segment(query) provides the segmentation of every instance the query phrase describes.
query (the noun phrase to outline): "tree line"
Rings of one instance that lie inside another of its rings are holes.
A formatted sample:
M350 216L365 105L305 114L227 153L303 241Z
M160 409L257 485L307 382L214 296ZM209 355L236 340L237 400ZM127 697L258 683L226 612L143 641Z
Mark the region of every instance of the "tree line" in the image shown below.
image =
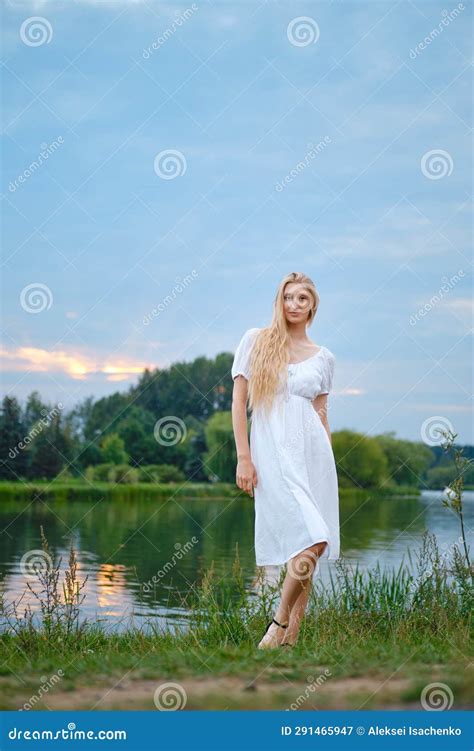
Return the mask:
M82 478L89 481L134 482L206 481L234 482L236 460L231 417L232 383L230 372L233 354L223 353L212 359L198 357L192 362L178 362L165 369L145 370L136 384L124 393L117 392L97 400L90 395L70 410L44 402L37 391L32 391L23 406L15 397L6 396L3 400L0 417L0 479L14 481ZM453 464L439 447L429 447L423 443L398 439L393 432L370 437L349 429L332 432L333 447L341 486L368 487L407 485L422 487L444 487L453 477ZM474 485L474 477L465 477L466 485ZM472 458L472 447L465 447L465 454Z

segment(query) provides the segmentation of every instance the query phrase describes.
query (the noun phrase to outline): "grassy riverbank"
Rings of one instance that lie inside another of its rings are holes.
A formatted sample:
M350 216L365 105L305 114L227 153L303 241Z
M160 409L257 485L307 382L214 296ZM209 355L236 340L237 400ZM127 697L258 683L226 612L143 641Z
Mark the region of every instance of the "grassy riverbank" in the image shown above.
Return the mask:
M132 500L165 500L171 496L184 499L201 498L232 498L241 492L236 486L226 483L196 483L186 482L159 484L155 483L119 484L104 482L87 483L82 480L64 482L56 481L14 482L0 482L0 501L32 501L36 500L49 501L77 501L86 500L96 502L103 499Z
M82 480L63 482L57 481L17 482L0 482L0 502L5 501L74 501L86 500L96 502L104 499L131 500L167 500L170 496L182 499L205 498L234 498L240 495L247 497L234 483L202 483L184 482L160 484L156 483L118 484L103 482L86 483ZM340 488L340 497L359 495L365 498L370 491L380 496L420 496L419 488L412 486L394 486L392 487L359 489L355 488Z
M414 565L385 573L378 567L363 574L340 559L334 566L331 584L324 588L316 575L316 586L295 648L261 651L255 648L278 599L278 586L268 586L260 576L252 593L245 590L238 557L234 564L232 577L219 581L210 568L196 588L191 589L182 605L190 615L186 631L160 630L151 623L147 630L130 629L120 634L108 632L97 624L81 627L76 617L77 598L73 595L66 610L64 597L43 612L41 622L34 623L5 605L4 614L12 630L0 638L2 661L0 684L3 709L33 708L84 709L154 709L155 690L171 681L176 702L187 709L331 709L420 708L430 700L431 683L445 684L439 692L453 708L472 708L472 574L455 544L448 555L440 555L434 535L426 534Z

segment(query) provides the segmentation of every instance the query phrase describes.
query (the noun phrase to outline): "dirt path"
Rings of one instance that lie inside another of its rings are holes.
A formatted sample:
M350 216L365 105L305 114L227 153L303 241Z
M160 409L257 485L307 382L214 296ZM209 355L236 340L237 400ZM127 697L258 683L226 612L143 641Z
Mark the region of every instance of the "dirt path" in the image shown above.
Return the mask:
M281 675L275 680L261 677L254 681L231 677L219 677L187 678L174 682L167 678L148 680L128 678L95 677L95 686L77 684L73 689L65 690L59 683L33 703L35 709L68 710L156 709L154 698L156 693L158 706L183 709L303 709L373 709L377 708L400 709L404 708L421 709L420 703L411 681L405 678L363 677L338 679L324 676L314 672L307 682L293 680ZM9 709L16 709L32 698L13 691L10 686Z

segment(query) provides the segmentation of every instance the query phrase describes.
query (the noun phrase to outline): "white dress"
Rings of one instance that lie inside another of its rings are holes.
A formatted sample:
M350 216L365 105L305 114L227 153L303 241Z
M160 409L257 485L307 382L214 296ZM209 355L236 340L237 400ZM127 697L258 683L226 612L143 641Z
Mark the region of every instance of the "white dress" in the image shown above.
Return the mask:
M334 373L335 357L329 349L323 347L314 355L301 362L288 365L288 388L280 386L268 417L259 406L253 411L251 417L250 444L251 458L257 473L257 485L254 489L255 523L255 552L257 565L281 565L300 552L316 543L324 541L328 543L321 557L330 560L338 560L340 551L338 482L335 461L331 443L321 420L312 403L317 395L330 393ZM252 346L260 328L250 328L244 334L236 350L231 372L233 380L239 373L249 380L249 361Z

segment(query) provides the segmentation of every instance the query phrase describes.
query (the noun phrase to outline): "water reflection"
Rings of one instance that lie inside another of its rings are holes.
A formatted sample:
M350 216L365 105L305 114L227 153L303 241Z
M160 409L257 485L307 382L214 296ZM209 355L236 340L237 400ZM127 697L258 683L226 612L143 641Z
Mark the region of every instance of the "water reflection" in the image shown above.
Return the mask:
M88 578L84 591L83 613L89 618L122 628L143 623L145 619L153 618L157 627L166 624L186 625L186 598L212 565L216 579L230 576L236 553L243 569L245 586L257 596L263 583L274 586L278 583L283 566L256 567L253 548L253 505L246 499L227 500L206 499L164 504L159 508L151 501L128 501L115 499L97 504L56 502L45 504L38 502L22 507L17 503L3 504L0 514L2 553L0 564L3 588L9 601L25 593L26 579L20 568L21 559L25 552L40 548L40 524L44 528L54 559L61 558L61 571L66 570L71 540L78 554L79 579ZM373 494L344 496L341 503L341 550L347 561L365 567L379 563L386 568L398 568L402 559L419 547L425 528L436 534L440 548L451 544L459 538L459 521L453 512L441 505L441 491L429 491L420 497L400 498L376 498ZM466 528L472 527L474 492L465 495L465 514ZM334 564L321 560L315 577L328 582ZM34 596L27 590L22 603L37 606ZM38 586L28 578L33 588Z

